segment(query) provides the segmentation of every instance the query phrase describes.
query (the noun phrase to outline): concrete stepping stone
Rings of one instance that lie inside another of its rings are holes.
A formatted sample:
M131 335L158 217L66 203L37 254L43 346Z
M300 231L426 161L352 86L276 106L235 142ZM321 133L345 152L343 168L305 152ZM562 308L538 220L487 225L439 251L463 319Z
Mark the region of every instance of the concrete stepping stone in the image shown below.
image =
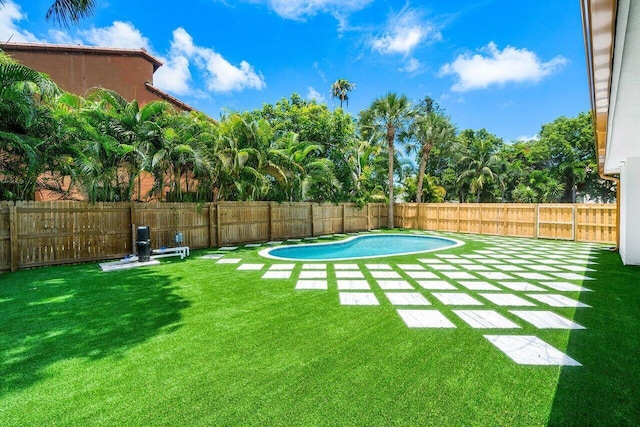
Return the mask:
M578 324L555 313L549 311L519 310L509 310L509 312L533 325L539 329L586 329L586 328Z
M582 366L581 364L554 347L548 344L539 338L534 336L516 335L483 335L486 339L504 353L517 364L522 365L572 366Z
M416 281L423 289L430 290L459 290L454 286L447 281L439 280L433 281Z
M428 265L431 264L445 264L445 261L438 259L418 259L418 261Z
M432 272L424 271L407 271L406 274L412 278L415 279L438 279L439 277L433 273Z
M460 265L464 268L470 271L490 271L491 269L490 267L483 265L472 264L468 264L466 265Z
M582 272L593 271L597 271L597 270L590 268L578 265L559 265L557 266L561 268L569 271L578 273Z
M464 287L469 290L476 290L474 291L482 290L497 291L501 291L501 289L487 282L483 281L458 281L458 283Z
M501 294L489 293L481 293L479 295L495 304L499 306L534 306L537 305L533 303L513 294L499 293Z
M531 264L526 267L535 271L544 272L556 272L563 271L558 268L554 266L545 265L541 264Z
M282 241L270 241L265 244L269 245L280 245L284 242Z
M575 273L551 273L554 275L561 278L569 280L575 280L579 281L590 280L595 280L594 278Z
M292 272L291 270L287 270L277 271L270 270L270 271L265 272L262 277L264 279L289 279L291 276Z
M392 268L390 265L386 264L365 264L367 269L372 270L392 270Z
M423 306L430 305L430 303L423 295L419 293L409 292L387 292L385 294L393 306L394 305L402 305L400 306L414 305Z
M367 280L337 280L337 286L338 290L370 290L371 288Z
M220 259L215 263L218 264L236 264L241 262L242 260L239 258L222 258L224 259Z
M434 255L440 258L449 259L457 259L461 258L457 255L451 254L438 254Z
M483 272L481 271L477 273L488 279L493 280L506 280L513 279L515 278L505 273L499 272Z
M251 243L249 244L245 244L244 247L247 248L253 248L262 246L262 243Z
M370 271L370 272L372 276L373 277L377 279L399 279L401 278L400 274L394 271L381 271L373 270L375 271Z
M558 291L571 292L592 292L592 290L587 288L566 282L540 282L541 285L551 288Z
M225 246L227 247L222 247L218 248L218 250L223 251L233 251L239 248L237 247L239 246Z
M419 264L397 264L397 267L404 271L421 271L426 269L421 265Z
M326 264L303 264L302 266L302 270L326 270L327 267Z
M505 317L493 310L453 310L453 312L474 329L512 329L521 328L521 327Z
M591 307L591 306L576 300L567 297L562 295L556 294L525 294L531 298L539 301L553 307Z
M497 264L493 267L502 271L514 272L519 271L526 271L526 269L521 266L517 265L503 264Z
M440 265L436 265L428 266L431 268L435 270L436 271L460 271L458 267L456 266L451 265L447 264L442 264Z
M476 254L466 254L461 256L469 259L480 260L485 260L490 259L485 256L486 255Z
M299 280L296 285L295 289L304 290L328 290L328 284L326 280Z
M303 241L301 240L303 239L296 238L294 239L287 239L287 242L291 242L295 243Z
M270 270L274 271L275 270L292 270L295 268L295 264L274 264L270 266L269 269Z
M440 312L436 310L410 310L398 310L398 313L405 323L410 328L455 328L455 325L450 321Z
M216 260L220 259L226 255L223 254L207 254L202 256L199 258L206 259L212 259Z
M534 280L551 280L554 278L545 275L543 274L537 273L523 272L521 273L519 272L514 273L514 274L521 277L525 279Z
M378 285L381 289L386 290L413 290L414 288L407 282L403 280L377 280Z
M254 271L261 270L264 266L266 264L256 264L246 263L239 266L238 266L237 270L244 271Z
M463 265L466 264L475 264L475 262L473 260L461 258L459 259L449 259L448 261L453 264Z
M336 278L364 278L364 274L363 273L359 271L347 270L336 270L335 273Z
M527 282L498 282L498 284L514 291L521 291L536 292L541 291L543 292L547 290L542 288L538 286L531 284Z
M448 292L446 293L432 293L432 295L438 299L442 303L446 305L461 305L483 305L483 303L477 300L469 295L465 293L455 292Z
M326 271L314 270L302 270L299 275L299 279L326 279L327 277L327 273Z
M375 305L379 305L379 302L376 297L374 293L366 292L340 292L339 295L341 305L363 305L368 306Z
M440 273L451 279L476 279L476 277L469 273L465 272L445 271L444 271Z
M359 266L356 264L334 264L334 269L337 270L359 270Z

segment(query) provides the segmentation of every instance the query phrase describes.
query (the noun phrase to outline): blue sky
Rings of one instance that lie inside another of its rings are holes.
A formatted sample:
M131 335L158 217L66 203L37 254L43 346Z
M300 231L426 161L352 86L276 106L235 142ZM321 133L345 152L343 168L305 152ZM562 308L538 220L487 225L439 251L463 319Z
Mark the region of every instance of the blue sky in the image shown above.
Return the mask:
M347 110L355 115L378 97L390 91L403 93L416 101L428 95L437 100L460 130L484 128L507 141L536 136L542 125L562 115L573 116L590 109L579 5L578 1L539 0L435 1L335 0L192 0L183 2L98 0L94 14L75 27L63 29L43 19L53 0L5 0L4 8L0 6L0 40L80 44L132 48L144 47L166 64L154 76L154 84L215 118L226 110L251 110L296 92L305 98L314 98L334 109L337 103L328 96L331 83L341 77L355 84Z

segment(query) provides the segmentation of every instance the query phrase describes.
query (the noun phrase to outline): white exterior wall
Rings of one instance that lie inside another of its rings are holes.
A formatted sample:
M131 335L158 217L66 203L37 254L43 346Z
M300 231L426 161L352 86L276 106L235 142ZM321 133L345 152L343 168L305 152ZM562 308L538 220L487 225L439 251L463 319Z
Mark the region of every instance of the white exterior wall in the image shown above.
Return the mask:
M620 181L620 253L622 260L625 265L640 265L640 157L632 157L626 159L624 166L621 168Z

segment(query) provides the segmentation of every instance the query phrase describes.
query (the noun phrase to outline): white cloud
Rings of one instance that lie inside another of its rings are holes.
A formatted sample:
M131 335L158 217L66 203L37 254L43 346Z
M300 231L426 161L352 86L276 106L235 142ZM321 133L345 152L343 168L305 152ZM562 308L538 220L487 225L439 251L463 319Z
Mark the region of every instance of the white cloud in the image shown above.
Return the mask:
M150 44L148 39L130 22L114 21L111 26L102 28L93 28L89 30L80 31L80 36L93 45L108 47L128 48L135 49L144 48L150 51Z
M540 137L538 134L534 134L536 135L530 136L522 135L517 138L516 141L520 142L537 141L541 138Z
M154 85L167 91L177 95L184 95L189 94L193 91L190 87L191 77L191 73L189 67L189 60L185 57L181 55L176 55L164 61L164 65L155 72L153 77L154 81Z
M84 44L83 40L80 38L72 36L70 33L64 31L51 29L53 30L49 30L48 34L50 38L54 43L58 44L79 45Z
M267 86L262 75L255 72L254 68L246 61L242 60L238 66L233 65L221 55L210 48L197 46L188 32L181 27L173 31L173 39L169 56L169 63L174 65L174 70L185 69L185 60L190 65L192 61L198 69L202 72L208 89L215 92L223 92L240 91L246 89L256 89L261 90ZM182 72L182 77L186 77L186 73Z
M23 13L20 6L11 0L6 0L3 5L0 5L0 41L5 42L9 41L14 42L42 42L35 35L30 32L21 29L17 26L17 22L27 19L27 15Z
M452 91L463 92L478 89L482 89L495 84L504 84L512 82L536 82L549 75L561 70L568 62L563 56L557 56L546 62L542 62L535 53L530 51L525 48L519 49L509 46L500 51L494 42L490 42L487 46L481 49L481 53L473 55L467 54L460 55L454 62L444 65L440 71L440 75L453 75L457 76L457 81L452 87Z
M406 62L404 66L398 69L402 71L406 72L410 74L419 74L423 68L423 64L421 62L414 58L409 58Z
M398 13L389 17L384 33L371 41L372 48L382 54L399 54L408 55L418 46L424 42L441 40L442 36L433 24L425 20L420 12L412 9L405 8Z
M261 3L265 4L282 18L296 20L302 20L307 17L315 15L319 13L329 13L340 19L349 13L363 9L374 0L249 0L255 3Z
M319 103L326 103L326 97L314 88L310 86L308 89L306 97L309 100L315 100Z

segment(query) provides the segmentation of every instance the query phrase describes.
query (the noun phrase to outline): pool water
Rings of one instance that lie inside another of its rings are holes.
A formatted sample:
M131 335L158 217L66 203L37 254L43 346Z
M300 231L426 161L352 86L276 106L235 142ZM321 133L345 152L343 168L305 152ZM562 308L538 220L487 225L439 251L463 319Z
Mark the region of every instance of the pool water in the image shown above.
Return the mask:
M268 258L292 260L308 260L325 261L369 258L420 253L462 245L462 242L451 239L428 236L392 234L380 234L378 235L368 235L356 236L339 242L308 244L276 247L263 250L260 255Z

